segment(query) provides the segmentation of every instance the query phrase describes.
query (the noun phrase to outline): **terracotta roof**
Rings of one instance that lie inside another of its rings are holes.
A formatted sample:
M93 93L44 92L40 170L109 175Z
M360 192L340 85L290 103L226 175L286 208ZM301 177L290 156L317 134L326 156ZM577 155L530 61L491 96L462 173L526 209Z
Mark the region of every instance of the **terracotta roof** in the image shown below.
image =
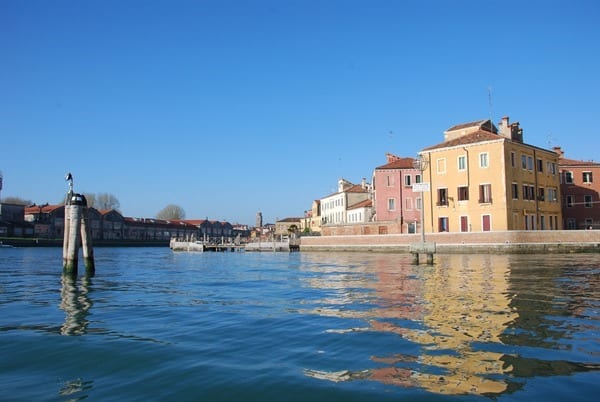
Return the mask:
M304 218L293 217L289 217L287 218L281 219L276 222L291 222L296 223L294 222L299 222Z
M348 210L361 208L372 207L372 200L370 199L368 199L352 205L348 207Z
M369 191L361 186L363 185L358 184L357 185L353 185L353 186L343 191L343 192L352 193L366 193Z
M199 226L205 223L205 222L209 222L205 219L197 219L193 220L185 220L181 221L192 225Z
M473 127L478 127L482 130L489 132L497 132L497 131L489 119L480 120L456 125L446 130L447 131L455 131Z
M401 158L397 160L395 160L386 164L375 168L376 170L387 169L414 169L414 168L413 164L415 160L414 158L407 157L405 158Z
M480 130L473 133L467 134L449 141L444 142L428 147L424 148L423 151L431 150L436 149L447 148L457 146L477 143L487 141L492 141L506 138L488 131Z
M64 205L60 204L58 205L54 205L30 206L25 208L24 211L25 214L46 213L50 213L56 210L64 207Z
M587 161L570 159L566 158L559 158L558 162L559 166L571 166L576 167L574 166L586 167L584 166L596 167L600 166L600 163L592 161Z

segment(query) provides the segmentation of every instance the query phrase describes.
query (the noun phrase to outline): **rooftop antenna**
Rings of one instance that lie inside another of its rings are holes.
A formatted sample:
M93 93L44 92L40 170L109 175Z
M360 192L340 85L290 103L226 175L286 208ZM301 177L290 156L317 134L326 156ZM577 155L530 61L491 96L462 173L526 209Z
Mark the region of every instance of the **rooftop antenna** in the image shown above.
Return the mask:
M493 126L494 123L493 116L492 97L492 90L491 86L488 86L488 97L489 115L490 121Z

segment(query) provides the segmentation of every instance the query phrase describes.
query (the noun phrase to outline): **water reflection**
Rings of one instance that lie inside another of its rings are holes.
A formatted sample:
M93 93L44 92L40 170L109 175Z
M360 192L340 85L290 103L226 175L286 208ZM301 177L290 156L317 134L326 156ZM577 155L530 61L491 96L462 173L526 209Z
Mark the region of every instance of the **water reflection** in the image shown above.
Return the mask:
M88 398L89 395L82 393L88 392L92 389L93 385L93 381L85 381L80 378L77 378L72 380L66 381L62 383L58 393L62 397L67 398L64 402L71 402L80 401Z
M590 294L579 297L573 287L563 286L567 281L560 270L528 267L534 260L523 262L521 256L499 255L444 255L433 267L393 264L394 258L389 256L374 257L362 274L350 268L350 289L356 289L359 282L364 292L356 299L338 299L336 304L313 309L313 313L365 319L369 331L393 333L399 336L398 350L389 355L370 357L377 367L360 370L323 371L310 369L305 371L307 376L334 381L373 380L404 387L417 387L441 394L497 395L519 389L524 382L519 378L541 375L561 375L600 369L600 365L555 359L549 350L568 347L564 340L571 330L581 334L582 326L574 322L569 329L569 320L572 312L590 312ZM541 349L541 357L523 357L515 346L526 345ZM323 275L319 281L310 281L311 286L332 289L331 277ZM343 291L342 280L338 277L334 282L339 294L350 296L353 292ZM371 299L371 308L363 309L365 297ZM414 350L417 345L418 354L406 354L406 350ZM320 302L331 303L331 298Z
M82 335L87 333L89 322L87 318L89 311L93 304L89 297L89 292L92 282L91 277L87 275L81 278L81 283L77 284L77 277L69 275L62 275L61 300L60 307L66 314L64 323L61 327L60 332L63 335Z

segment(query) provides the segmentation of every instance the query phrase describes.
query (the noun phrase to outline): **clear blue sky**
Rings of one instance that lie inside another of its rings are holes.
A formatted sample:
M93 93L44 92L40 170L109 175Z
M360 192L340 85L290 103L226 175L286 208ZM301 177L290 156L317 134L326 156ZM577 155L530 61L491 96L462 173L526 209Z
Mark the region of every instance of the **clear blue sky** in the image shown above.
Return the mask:
M265 221L302 215L314 200L332 193L340 176L357 183L364 177L370 180L374 168L385 163L385 152L413 157L420 149L443 141L443 131L456 124L492 117L496 124L504 114L521 123L526 143L546 148L561 145L570 159L600 160L597 122L600 112L600 1L494 1L266 0L164 1L102 0L70 1L0 0L0 168L5 179L1 197L16 196L40 203L61 201L68 187L63 175L73 172L76 192L111 193L119 199L124 216L152 217L169 203L181 205L188 218L206 218L254 224L256 211L262 211Z

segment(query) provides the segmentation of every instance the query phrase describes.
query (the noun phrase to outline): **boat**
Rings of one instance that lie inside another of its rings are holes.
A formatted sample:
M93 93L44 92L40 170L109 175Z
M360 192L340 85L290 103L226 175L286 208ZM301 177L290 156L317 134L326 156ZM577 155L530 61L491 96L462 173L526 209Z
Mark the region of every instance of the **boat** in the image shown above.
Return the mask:
M170 241L169 246L173 251L185 251L204 252L205 246L203 241L192 241L178 240L173 237Z

